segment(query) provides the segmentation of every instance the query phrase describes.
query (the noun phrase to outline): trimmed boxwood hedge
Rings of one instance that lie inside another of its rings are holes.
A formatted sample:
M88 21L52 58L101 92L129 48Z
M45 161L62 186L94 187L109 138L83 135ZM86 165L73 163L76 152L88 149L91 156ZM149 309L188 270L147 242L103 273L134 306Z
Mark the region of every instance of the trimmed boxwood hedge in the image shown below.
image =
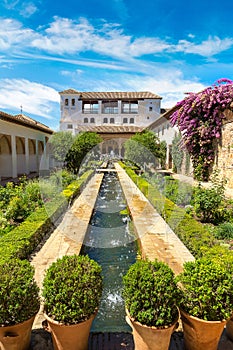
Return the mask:
M54 227L54 223L66 210L69 204L81 191L93 173L93 170L89 170L78 179L69 184L63 192L55 197L51 202L46 203L44 207L39 208L28 217L24 222L14 229L0 238L0 263L4 262L12 258L27 259L43 238L46 233Z
M149 183L143 178L136 174L132 169L121 162L118 162L147 198L165 220L171 228L196 258L202 257L204 255L209 254L223 258L223 255L229 256L233 254L226 247L222 247L219 242L207 229L203 224L195 220L191 215L187 213L185 209L179 207L174 203L162 195L157 188Z

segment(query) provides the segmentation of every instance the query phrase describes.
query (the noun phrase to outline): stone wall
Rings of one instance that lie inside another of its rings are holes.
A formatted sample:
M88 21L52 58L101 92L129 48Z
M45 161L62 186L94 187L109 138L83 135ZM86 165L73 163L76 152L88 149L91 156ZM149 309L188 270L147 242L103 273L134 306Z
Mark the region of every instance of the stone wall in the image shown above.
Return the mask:
M233 114L230 110L226 110L225 113L226 119L223 124L222 131L222 135L218 149L215 162L215 168L219 169L221 177L225 178L227 179L227 183L226 187L233 188Z

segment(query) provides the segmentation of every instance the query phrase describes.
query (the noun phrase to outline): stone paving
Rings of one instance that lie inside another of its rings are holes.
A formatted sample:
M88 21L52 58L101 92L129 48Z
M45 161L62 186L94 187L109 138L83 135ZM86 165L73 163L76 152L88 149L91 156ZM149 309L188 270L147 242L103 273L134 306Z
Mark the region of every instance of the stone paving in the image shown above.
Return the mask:
M78 198L74 202L71 208L66 213L62 221L50 236L41 249L32 257L31 262L35 269L35 279L39 287L41 288L45 271L51 264L51 263L65 255L79 254L85 236L95 203L103 177L103 174L95 174L84 189ZM37 316L34 323L33 328L41 328L42 321L44 320L42 312L41 310Z
M142 255L150 260L154 260L156 258L161 261L166 262L173 270L176 275L183 270L183 264L188 261L195 261L194 257L166 223L163 219L126 173L119 164L115 163L114 166L116 167L121 185L131 214L136 231L140 239L141 245Z

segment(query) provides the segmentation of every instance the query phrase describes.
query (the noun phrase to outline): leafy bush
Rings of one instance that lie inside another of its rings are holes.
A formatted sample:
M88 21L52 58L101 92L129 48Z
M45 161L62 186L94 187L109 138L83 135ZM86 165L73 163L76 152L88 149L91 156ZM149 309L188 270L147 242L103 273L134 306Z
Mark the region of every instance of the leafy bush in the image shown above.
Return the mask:
M163 194L169 199L179 206L183 206L190 205L192 198L193 190L192 186L186 183L183 183L170 177L165 177L165 180Z
M163 195L167 198L174 202L176 204L183 207L189 205L191 205L190 204L192 200L193 188L190 184L180 182L180 181L175 179L170 176L164 176L158 173L156 174L151 175L147 174L144 174L145 179L151 184L157 187L157 188L161 193Z
M181 287L182 297L181 295L180 308L190 315L209 321L226 320L231 316L233 308L232 277L232 264L231 268L223 263L219 263L218 259L213 259L204 258L196 260L195 262L189 262L185 263L183 272L177 277L177 281Z
M0 264L0 326L7 326L16 324L27 320L36 314L39 310L40 304L39 293L39 289L34 279L34 270L28 261L24 260L24 261L14 259L4 263L5 264Z
M82 175L79 179L75 181L67 187L68 191L64 190L63 193L57 195L50 201L45 204L45 206L38 208L28 216L26 220L14 229L5 227L1 232L1 223L6 225L4 214L0 215L0 234L5 233L0 239L0 264L14 257L22 259L28 258L47 232L53 228L53 224L65 211L68 205L68 202L73 200L73 199L81 190L81 189L91 177L93 171L88 171ZM10 229L10 233L6 231Z
M125 303L131 317L142 324L149 326L163 327L171 325L178 318L178 311L176 305L179 298L179 291L176 285L173 271L166 264L156 260L153 262L145 260L139 260L130 267L127 273L123 278L123 282L124 286L123 291L123 296L125 300Z
M48 269L45 276L43 284L43 292L45 312L52 318L59 322L67 324L75 324L88 319L91 315L95 313L99 305L102 292L102 283L101 268L98 263L86 256L80 256L75 255L71 256L65 256L52 264Z
M158 189L157 186L149 184L146 180L135 174L133 170L120 163L120 164L135 183L148 199L158 212L164 219L181 240L195 257L201 257L205 248L209 248L217 244L218 244L217 239L199 222L186 212L185 208L180 208L174 203L162 195Z
M214 234L217 239L224 240L233 240L233 223L229 222L225 222L220 224L214 229Z
M224 191L225 191L225 180L219 180L216 173L211 177L212 183L211 188L203 188L199 183L199 186L195 188L194 195L194 210L196 215L204 222L208 222L216 224L226 220L232 215L232 208L226 208Z
M8 232L23 221L33 212L38 208L43 206L47 202L52 200L57 195L77 177L66 170L61 170L52 174L50 177L31 180L27 181L26 177L21 177L19 183L15 184L11 182L8 182L5 187L0 186L0 211L2 212L0 216L0 235Z

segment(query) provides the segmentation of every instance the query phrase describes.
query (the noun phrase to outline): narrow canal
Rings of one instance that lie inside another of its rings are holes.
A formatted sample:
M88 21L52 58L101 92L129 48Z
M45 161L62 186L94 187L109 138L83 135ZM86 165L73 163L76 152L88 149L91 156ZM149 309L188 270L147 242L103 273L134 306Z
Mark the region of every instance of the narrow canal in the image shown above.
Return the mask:
M82 249L81 254L86 254L99 263L102 267L103 280L104 286L101 303L97 316L92 327L92 332L126 332L131 330L125 320L125 314L124 301L122 297L122 277L127 271L131 264L135 262L137 254L137 245L130 220L130 216L126 213L126 205L123 193L117 175L113 172L105 173L88 230L86 234Z

